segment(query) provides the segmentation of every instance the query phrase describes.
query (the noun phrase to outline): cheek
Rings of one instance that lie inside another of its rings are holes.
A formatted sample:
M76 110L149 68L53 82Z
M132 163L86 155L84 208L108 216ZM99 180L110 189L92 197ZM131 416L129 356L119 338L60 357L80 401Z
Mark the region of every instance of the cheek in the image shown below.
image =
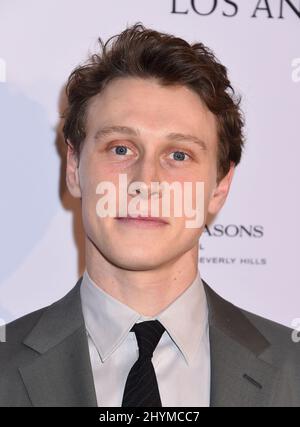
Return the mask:
M97 186L101 183L105 181L113 183L115 186L118 181L118 176L106 166L100 163L95 157L95 155L88 155L84 158L83 158L79 169L80 181L82 192L90 196L96 193Z

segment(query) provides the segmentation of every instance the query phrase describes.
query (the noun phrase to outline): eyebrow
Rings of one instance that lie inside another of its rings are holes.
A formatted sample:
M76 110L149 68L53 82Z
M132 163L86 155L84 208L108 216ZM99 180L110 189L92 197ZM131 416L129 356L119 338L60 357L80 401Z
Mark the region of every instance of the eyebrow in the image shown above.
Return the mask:
M203 150L207 151L208 149L207 144L201 139L195 136L187 134L177 133L171 133L166 136L168 140L175 141L192 142L199 145Z
M108 136L112 134L117 133L124 135L133 136L140 136L139 130L131 127L126 126L112 125L114 126L109 126L98 129L95 135L94 139L97 140L104 136ZM204 141L197 137L193 135L173 132L166 135L164 137L170 141L177 142L191 142L196 144L200 146L203 150L208 151L208 146Z

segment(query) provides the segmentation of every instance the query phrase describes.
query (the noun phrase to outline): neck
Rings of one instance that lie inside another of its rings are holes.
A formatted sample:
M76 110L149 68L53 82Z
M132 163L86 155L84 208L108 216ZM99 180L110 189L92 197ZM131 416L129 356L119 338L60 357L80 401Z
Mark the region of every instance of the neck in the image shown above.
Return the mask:
M86 268L89 275L95 284L113 297L136 311L140 314L146 316L156 316L169 305L190 286L196 277L198 269L198 245L184 254L178 259L169 262L156 268L149 270L127 270L111 263L103 256L90 240L86 238Z

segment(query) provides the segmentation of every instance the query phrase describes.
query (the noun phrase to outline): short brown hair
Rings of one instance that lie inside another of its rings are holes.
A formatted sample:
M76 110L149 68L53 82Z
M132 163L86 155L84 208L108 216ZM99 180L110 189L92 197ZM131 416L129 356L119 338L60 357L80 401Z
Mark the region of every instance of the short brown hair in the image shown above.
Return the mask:
M244 122L240 106L240 97L236 96L227 75L227 69L216 58L212 51L201 43L190 44L186 41L178 37L145 28L142 24L138 23L128 28L118 35L111 37L105 44L99 37L100 53L92 54L85 64L77 67L71 74L67 83L66 90L68 101L68 107L64 113L65 123L63 129L65 141L70 144L79 157L83 142L86 135L85 126L87 107L91 98L101 92L106 85L115 78L126 77L156 78L163 85L183 85L190 88L196 92L212 113L216 116L218 128L218 148L217 153L218 181L224 177L229 170L232 161L236 166L240 161L244 144L243 131Z

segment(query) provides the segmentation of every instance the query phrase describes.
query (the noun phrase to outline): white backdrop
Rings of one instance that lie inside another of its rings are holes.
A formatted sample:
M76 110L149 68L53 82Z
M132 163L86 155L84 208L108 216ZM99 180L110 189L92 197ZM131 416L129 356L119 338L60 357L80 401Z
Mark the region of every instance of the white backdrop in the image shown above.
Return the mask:
M215 222L200 240L200 275L221 295L243 308L290 326L293 319L300 316L299 232L299 181L298 176L300 153L299 129L300 107L300 1L216 0L87 0L83 2L71 0L0 0L0 66L1 210L0 317L7 322L58 299L74 286L82 271L82 236L79 223L74 222L74 206L64 187L63 161L64 149L60 136L59 107L61 90L71 70L96 48L98 35L105 39L123 30L127 25L140 21L147 26L183 37L190 41L202 41L213 49L219 59L228 67L233 84L242 95L247 122L247 143L241 165L237 168L228 200Z

